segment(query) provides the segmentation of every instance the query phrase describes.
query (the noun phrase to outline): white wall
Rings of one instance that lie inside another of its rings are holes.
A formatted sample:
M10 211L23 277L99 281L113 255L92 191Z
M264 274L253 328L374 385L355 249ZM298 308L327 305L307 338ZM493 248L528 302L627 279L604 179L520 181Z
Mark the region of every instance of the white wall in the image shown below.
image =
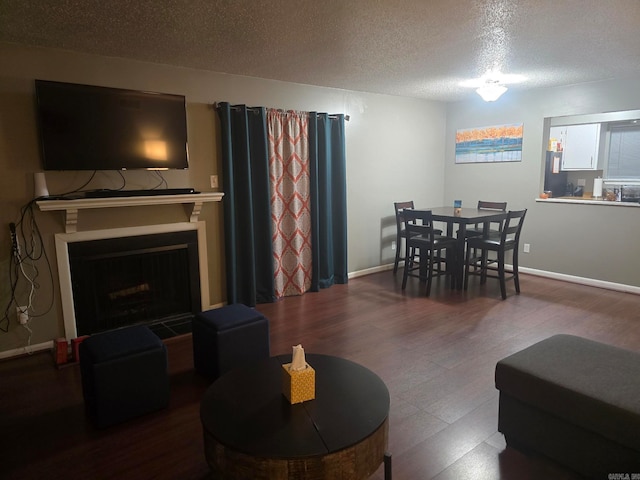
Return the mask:
M33 172L41 170L34 110L33 79L43 79L181 94L186 95L190 159L189 172L170 172L166 174L170 187L191 186L202 191L209 190L208 175L221 174L218 118L211 106L216 101L290 109L348 114L351 118L346 127L348 213L349 271L357 271L391 262L393 257L390 245L395 233L392 202L413 199L419 205L440 204L444 195L443 168L446 106L441 103L279 82L140 62L0 43L0 165L3 173L0 177L0 228L17 219L19 208L33 197ZM143 207L132 209L111 209L81 213L79 229L127 226L140 222L161 223L182 218L180 208ZM212 304L225 299L222 239L222 205L207 204L200 217L207 222L210 279ZM38 344L62 335L62 315L56 286L53 293L55 302L51 312L33 322L33 343ZM63 231L61 214L36 212L53 266L54 280L57 276L52 234ZM50 193L55 194L80 186L88 173L47 172ZM9 334L0 333L0 352L21 347L26 343L25 330L17 326L13 317ZM7 279L10 250L8 233L0 236L0 276ZM149 188L152 179L143 172L125 172L130 188ZM115 186L118 176L100 173L90 187ZM42 287L35 304L43 310L51 293L42 276ZM8 287L0 290L0 305L3 310L8 298Z
M640 208L615 206L575 205L535 202L542 188L543 168L543 122L546 117L637 109L640 105L640 79L629 79L530 91L520 94L508 92L495 103L488 103L478 100L448 104L447 120L445 174L445 201L448 205L456 198L462 198L465 205L475 205L479 199L488 200L507 201L510 209L529 208L520 242L531 244L531 253L520 255L520 265L529 268L640 287L640 241ZM457 129L521 122L524 124L523 149L522 162L455 165L455 134Z

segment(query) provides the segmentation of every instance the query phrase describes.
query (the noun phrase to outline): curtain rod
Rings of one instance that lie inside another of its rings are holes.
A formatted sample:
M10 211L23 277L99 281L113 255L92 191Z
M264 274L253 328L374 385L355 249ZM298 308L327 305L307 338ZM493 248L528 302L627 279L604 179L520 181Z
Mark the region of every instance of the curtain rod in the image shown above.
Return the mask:
M244 107L248 110L254 111L258 111L262 108L268 108L266 107L246 106ZM289 111L292 111L292 109L287 110L283 109L273 109L279 112L285 113ZM337 118L338 114L327 114L328 117L333 119ZM346 122L350 121L350 115L345 114L344 117ZM214 102L214 105L213 103L214 108L218 108L218 107L221 102ZM240 108L240 106L238 105L230 105L230 108ZM307 113L309 112L304 112Z

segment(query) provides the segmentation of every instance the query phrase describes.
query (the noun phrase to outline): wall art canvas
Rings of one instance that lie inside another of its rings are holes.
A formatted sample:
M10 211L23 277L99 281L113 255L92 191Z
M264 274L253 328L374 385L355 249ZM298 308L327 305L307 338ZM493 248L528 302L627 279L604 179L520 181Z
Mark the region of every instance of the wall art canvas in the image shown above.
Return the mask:
M456 163L513 162L522 161L522 155L523 123L518 124L509 124L476 128L460 129L456 131L456 144L455 153Z

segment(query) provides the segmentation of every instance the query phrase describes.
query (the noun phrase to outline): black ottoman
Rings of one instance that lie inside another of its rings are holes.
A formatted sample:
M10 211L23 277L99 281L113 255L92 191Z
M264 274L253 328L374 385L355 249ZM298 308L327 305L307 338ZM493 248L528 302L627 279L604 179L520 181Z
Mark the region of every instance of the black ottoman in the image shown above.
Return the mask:
M147 326L133 326L90 336L80 344L80 363L83 393L87 412L97 427L103 428L151 412L167 407L169 402L169 379L166 346Z
M498 430L504 434L509 445L543 454L589 478L606 479L617 473L627 474L640 473L640 354L571 335L556 335L533 345L498 362L495 373L496 387L500 390Z
M194 365L196 371L212 380L214 380L234 367L241 366L270 356L269 323L267 318L254 309L242 304L232 304L220 308L200 313L194 317L192 330Z

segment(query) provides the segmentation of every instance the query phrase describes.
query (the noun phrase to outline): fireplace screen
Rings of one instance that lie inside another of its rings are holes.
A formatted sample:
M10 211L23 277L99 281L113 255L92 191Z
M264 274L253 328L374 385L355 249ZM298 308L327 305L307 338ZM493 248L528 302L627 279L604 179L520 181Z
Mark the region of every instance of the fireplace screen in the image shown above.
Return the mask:
M200 288L198 267L197 232L189 231L73 243L69 245L72 284L77 331L78 335L85 335L135 324L149 324L168 320L190 318L200 310Z

